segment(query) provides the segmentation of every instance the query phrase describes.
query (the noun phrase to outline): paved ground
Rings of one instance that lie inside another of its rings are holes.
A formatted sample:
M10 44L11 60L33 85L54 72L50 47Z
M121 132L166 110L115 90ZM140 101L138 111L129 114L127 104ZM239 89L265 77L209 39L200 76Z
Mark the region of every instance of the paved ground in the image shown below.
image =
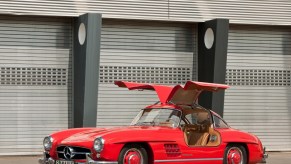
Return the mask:
M267 163L270 164L291 164L291 152L268 152L269 156L268 160L267 158Z
M40 157L38 156L0 156L0 164L37 164L37 159ZM291 162L291 152L269 152L269 158L267 159L267 163L270 164L290 164Z

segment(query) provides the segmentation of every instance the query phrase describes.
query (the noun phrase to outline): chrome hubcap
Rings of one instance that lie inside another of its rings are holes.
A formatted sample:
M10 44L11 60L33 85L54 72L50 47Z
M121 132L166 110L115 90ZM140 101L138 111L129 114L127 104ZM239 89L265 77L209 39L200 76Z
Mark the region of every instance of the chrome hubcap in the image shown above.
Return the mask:
M140 151L139 150L135 148L130 148L132 149L127 150L123 158L123 163L126 164L142 164L143 162L142 156Z
M233 147L229 149L227 153L227 164L243 164L243 156L242 152L239 148L235 147Z

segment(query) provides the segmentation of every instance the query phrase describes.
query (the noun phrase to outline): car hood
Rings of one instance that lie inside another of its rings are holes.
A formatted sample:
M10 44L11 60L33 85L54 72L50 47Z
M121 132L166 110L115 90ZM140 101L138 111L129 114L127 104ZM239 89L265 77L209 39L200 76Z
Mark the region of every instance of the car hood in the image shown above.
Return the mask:
M93 128L82 131L68 136L61 141L60 144L65 145L71 144L73 143L79 145L78 143L90 142L94 141L97 137L102 137L108 142L114 143L118 143L127 142L128 140L133 141L145 141L143 140L152 141L174 141L172 140L174 139L165 137L157 138L154 136L158 133L161 134L165 133L165 134L178 132L180 130L177 128L166 127L154 126L129 126L125 127L103 128ZM167 136L169 135L164 135Z
M198 98L198 97L202 91L208 91L215 92L221 90L227 89L229 87L228 85L220 84L210 83L191 81L187 81L185 85L168 86L152 84L137 83L133 82L119 81L115 81L115 85L117 85L120 87L124 87L129 89L130 90L136 90L134 89L141 90L155 90L160 100L160 102L164 104L170 102L179 105L192 105Z
M72 135L69 135L67 138L63 139L61 143L64 144L74 142L81 142L92 141L98 136L100 136L105 133L109 131L107 129L99 128L91 128L93 129L88 129L77 133Z

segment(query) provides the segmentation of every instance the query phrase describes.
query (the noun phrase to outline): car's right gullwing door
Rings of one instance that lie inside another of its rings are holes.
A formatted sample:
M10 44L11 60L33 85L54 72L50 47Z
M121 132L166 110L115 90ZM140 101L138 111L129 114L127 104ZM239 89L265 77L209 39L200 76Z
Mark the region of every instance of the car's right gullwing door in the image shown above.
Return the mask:
M172 91L167 100L169 102L171 102L175 104L184 105L191 105L196 102L201 92L206 91L216 92L222 90L229 88L229 86L228 85L212 83L201 82L191 81L187 81L187 82L184 86L178 85L173 88Z
M115 81L115 84L119 86L119 87L123 87L127 88L131 90L143 90L143 89L156 91L161 103L171 103L181 105L191 105L197 101L198 97L202 91L210 91L214 92L226 89L230 86L222 84L210 83L191 81L187 81L187 82L184 86L180 85L172 86L168 86L153 84L137 83L133 82L119 81Z

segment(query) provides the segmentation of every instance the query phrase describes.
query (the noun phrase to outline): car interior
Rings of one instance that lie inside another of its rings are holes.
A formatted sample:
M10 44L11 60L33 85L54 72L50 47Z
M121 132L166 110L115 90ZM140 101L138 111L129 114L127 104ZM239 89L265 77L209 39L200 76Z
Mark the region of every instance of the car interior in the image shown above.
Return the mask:
M183 130L186 144L190 146L218 146L220 143L220 135L213 127L213 125L210 111L202 107L198 106L183 106L182 109L183 113L181 123L181 129Z

